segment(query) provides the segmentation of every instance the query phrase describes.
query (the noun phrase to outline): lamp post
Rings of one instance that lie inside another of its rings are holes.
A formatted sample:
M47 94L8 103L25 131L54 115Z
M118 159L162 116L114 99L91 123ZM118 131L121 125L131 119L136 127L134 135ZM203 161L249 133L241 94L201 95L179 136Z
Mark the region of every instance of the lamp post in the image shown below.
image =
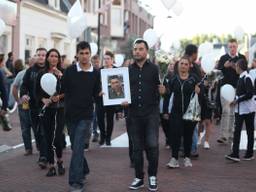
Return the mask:
M97 35L98 39L97 40L98 50L97 54L100 55L100 20L101 14L99 11L98 16L98 26ZM101 0L98 0L98 5L99 3L98 7L100 11L101 5Z

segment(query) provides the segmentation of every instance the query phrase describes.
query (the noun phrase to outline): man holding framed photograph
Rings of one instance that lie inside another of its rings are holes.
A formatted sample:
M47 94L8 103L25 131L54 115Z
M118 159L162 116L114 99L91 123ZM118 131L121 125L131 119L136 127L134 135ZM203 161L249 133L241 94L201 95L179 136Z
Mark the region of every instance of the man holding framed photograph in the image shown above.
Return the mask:
M131 104L129 107L128 116L129 122L129 130L133 144L133 154L135 169L135 178L129 188L133 190L137 190L145 185L143 180L144 176L143 166L144 162L143 157L143 151L146 151L148 162L148 171L149 191L157 191L157 174L159 154L159 145L158 141L159 135L159 98L160 94L164 94L165 90L164 86L160 84L158 67L148 60L147 57L149 47L146 41L142 39L138 39L134 41L133 54L135 62L129 66L129 72L131 95ZM128 103L123 103L124 106L128 106Z

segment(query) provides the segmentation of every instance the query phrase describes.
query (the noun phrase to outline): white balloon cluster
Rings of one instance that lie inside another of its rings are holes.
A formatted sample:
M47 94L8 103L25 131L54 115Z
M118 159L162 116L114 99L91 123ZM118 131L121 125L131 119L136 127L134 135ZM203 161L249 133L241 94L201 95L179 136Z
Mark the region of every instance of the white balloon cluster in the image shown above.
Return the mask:
M6 24L11 25L15 25L16 21L17 7L16 3L9 1L5 0L1 0L0 3L0 17Z
M67 22L68 26L68 30L70 38L74 39L75 38L79 37L86 28L87 28L86 17L84 13L79 0L77 0L71 8L68 14Z
M91 56L93 56L97 54L98 50L98 45L96 43L92 42L90 44L91 52Z
M143 38L148 44L149 48L151 48L157 43L158 39L156 32L152 29L150 29L152 28L148 29L144 32L143 37Z
M115 62L114 66L119 67L121 67L124 61L124 55L122 54L115 54Z

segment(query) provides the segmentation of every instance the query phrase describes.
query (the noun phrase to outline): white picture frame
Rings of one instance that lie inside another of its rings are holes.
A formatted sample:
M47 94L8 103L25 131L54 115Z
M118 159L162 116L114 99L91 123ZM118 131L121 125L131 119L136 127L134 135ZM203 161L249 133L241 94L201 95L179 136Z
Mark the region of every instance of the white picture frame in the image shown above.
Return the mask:
M129 74L128 67L121 67L119 68L101 69L101 79L103 95L103 105L106 106L115 105L119 105L123 103L124 102L128 102L130 105L131 101L130 87Z

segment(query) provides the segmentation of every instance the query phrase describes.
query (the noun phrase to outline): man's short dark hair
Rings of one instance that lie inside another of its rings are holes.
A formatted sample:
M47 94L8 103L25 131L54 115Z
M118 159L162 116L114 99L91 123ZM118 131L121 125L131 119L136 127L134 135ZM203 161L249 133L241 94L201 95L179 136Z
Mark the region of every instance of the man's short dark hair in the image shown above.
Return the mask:
M248 64L247 60L243 59L239 59L236 63L237 66L238 64L238 66L241 70L246 71L248 68Z
M148 51L149 48L148 44L145 40L141 39L137 39L134 41L134 45L142 43L143 43Z
M194 54L198 53L198 47L197 46L193 44L190 44L186 46L185 51L185 55L189 56L189 57L193 55Z
M86 49L90 49L89 50L91 54L91 48L89 43L85 41L82 41L78 43L76 49L77 54L80 50Z
M113 76L109 76L109 81L113 80L114 79L118 79L120 82L120 77L117 75L111 75Z
M110 56L113 60L114 58L114 54L110 51L106 51L104 55Z
M36 51L36 52L40 51L44 51L47 52L47 49L45 48L39 47L41 48L37 48Z
M99 55L95 54L97 55L92 56L91 59L94 60L99 59Z
M11 52L8 53L8 58L11 58L13 55L13 53Z
M228 43L236 43L237 45L237 39L233 38L232 38L230 39L229 39Z

